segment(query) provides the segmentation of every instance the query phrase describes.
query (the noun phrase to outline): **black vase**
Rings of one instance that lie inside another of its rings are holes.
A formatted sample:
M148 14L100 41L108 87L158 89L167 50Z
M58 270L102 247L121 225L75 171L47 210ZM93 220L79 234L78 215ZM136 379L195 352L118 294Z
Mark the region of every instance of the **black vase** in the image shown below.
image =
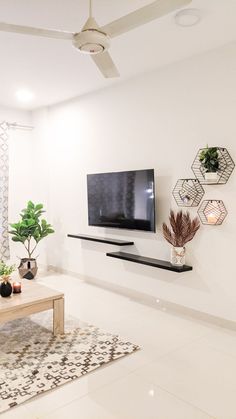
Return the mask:
M12 286L10 282L2 282L0 286L0 295L3 297L9 297L12 293Z

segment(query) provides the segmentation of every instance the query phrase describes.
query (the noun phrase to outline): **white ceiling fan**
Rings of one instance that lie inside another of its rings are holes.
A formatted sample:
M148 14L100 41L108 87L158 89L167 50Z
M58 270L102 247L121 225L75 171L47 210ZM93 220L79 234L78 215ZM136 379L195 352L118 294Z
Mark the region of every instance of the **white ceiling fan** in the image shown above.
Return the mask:
M92 15L92 0L89 0L89 17L82 29L81 32L73 33L57 30L30 27L5 23L0 23L0 31L11 32L27 35L60 39L67 40L71 40L74 46L82 52L89 54L105 78L119 77L119 73L110 55L107 51L110 45L110 38L118 36L135 28L151 21L165 15L190 3L192 0L157 0L104 26L99 27Z

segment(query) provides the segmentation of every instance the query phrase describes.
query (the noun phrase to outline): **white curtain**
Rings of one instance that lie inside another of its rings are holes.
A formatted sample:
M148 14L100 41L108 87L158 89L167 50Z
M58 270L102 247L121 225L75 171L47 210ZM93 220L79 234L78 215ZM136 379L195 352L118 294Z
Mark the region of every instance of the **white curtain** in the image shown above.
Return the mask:
M8 222L8 192L9 170L8 145L8 124L4 121L0 123L0 260L5 260L9 259L10 255L9 249Z

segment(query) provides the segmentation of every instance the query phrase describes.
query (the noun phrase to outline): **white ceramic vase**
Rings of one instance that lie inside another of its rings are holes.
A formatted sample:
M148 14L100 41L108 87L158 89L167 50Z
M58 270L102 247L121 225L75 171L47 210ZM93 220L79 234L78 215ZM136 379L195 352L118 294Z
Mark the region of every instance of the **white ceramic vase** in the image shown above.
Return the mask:
M186 251L185 247L174 247L174 245L171 249L171 264L179 267L184 265L185 263L185 257Z
M216 172L206 172L204 176L206 181L209 183L216 183L218 180L218 173Z

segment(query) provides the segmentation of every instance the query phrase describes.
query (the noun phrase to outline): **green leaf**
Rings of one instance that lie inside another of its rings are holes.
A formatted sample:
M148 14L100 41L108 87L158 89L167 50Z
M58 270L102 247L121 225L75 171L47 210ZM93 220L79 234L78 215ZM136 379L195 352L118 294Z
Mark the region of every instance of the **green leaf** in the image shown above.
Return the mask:
M10 225L13 229L17 229L19 227L20 223L12 223L14 224L10 224Z
M34 205L32 201L28 201L27 208L28 209L34 209Z
M52 229L48 229L47 231L49 235L50 234L56 232Z
M43 204L38 204L36 205L35 206L36 211L37 210L41 210L43 208Z
M15 236L11 238L13 239L12 240L15 242L23 242L21 243L25 242L20 238L16 236Z

